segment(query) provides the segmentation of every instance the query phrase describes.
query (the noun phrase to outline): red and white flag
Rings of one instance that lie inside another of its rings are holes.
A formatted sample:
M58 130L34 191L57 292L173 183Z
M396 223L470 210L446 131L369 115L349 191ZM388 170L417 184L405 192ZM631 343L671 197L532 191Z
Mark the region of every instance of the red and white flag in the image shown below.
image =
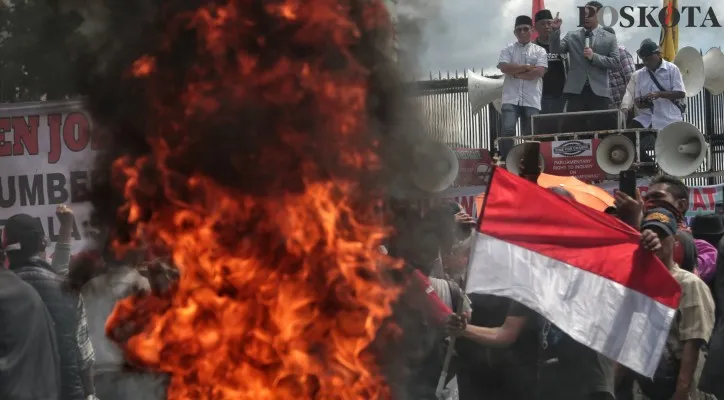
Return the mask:
M611 216L564 198L499 168L495 168L486 194L471 257L466 288L468 293L490 294L514 299L542 315L575 340L645 376L652 377L657 366L680 299L680 287L667 269L653 254L640 248L640 233Z
M536 13L544 9L545 9L544 0L532 0L532 13L531 17L535 24L535 17ZM531 38L533 40L534 40L538 37L537 31L533 30Z

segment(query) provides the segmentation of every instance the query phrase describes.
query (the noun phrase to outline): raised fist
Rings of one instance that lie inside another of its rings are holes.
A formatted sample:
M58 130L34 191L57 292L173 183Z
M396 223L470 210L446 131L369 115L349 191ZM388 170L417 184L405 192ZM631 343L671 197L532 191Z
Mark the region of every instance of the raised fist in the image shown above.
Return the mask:
M56 210L56 215L60 221L61 225L67 225L73 223L74 215L72 209L66 205L59 205Z

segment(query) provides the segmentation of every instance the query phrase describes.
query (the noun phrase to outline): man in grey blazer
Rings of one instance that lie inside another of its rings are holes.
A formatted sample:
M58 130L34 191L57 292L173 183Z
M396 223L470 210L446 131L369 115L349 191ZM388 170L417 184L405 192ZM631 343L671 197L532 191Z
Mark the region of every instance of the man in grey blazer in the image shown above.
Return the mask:
M564 90L567 100L567 112L602 110L609 109L611 105L611 94L609 84L609 70L620 68L619 55L619 50L616 36L604 30L599 26L598 12L604 6L597 1L591 1L586 4L587 14L582 28L568 32L562 39L560 30L561 20L556 18L553 22L553 31L550 36L550 48L552 53L569 54L569 69ZM594 118L588 118L589 128L594 122L597 126L601 121L593 122ZM606 129L610 122L606 122Z

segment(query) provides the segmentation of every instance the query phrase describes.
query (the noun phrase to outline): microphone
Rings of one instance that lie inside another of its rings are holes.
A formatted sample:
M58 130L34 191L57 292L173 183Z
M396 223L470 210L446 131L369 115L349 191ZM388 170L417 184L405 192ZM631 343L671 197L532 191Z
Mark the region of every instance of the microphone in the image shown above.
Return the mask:
M591 39L593 35L591 30L587 30L585 34L585 44L584 48L590 48L591 44Z

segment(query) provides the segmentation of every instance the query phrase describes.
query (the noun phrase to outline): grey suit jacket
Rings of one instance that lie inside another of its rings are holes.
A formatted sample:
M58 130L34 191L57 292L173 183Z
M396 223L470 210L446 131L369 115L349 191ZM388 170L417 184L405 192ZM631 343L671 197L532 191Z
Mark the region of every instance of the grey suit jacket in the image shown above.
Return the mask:
M584 88L584 83L588 80L592 90L596 95L611 98L608 70L620 68L618 45L616 36L602 29L597 29L592 40L593 57L590 61L585 58L583 54L585 43L585 28L569 32L561 39L561 31L557 30L551 33L550 40L550 53L569 54L569 69L563 93L580 94Z

